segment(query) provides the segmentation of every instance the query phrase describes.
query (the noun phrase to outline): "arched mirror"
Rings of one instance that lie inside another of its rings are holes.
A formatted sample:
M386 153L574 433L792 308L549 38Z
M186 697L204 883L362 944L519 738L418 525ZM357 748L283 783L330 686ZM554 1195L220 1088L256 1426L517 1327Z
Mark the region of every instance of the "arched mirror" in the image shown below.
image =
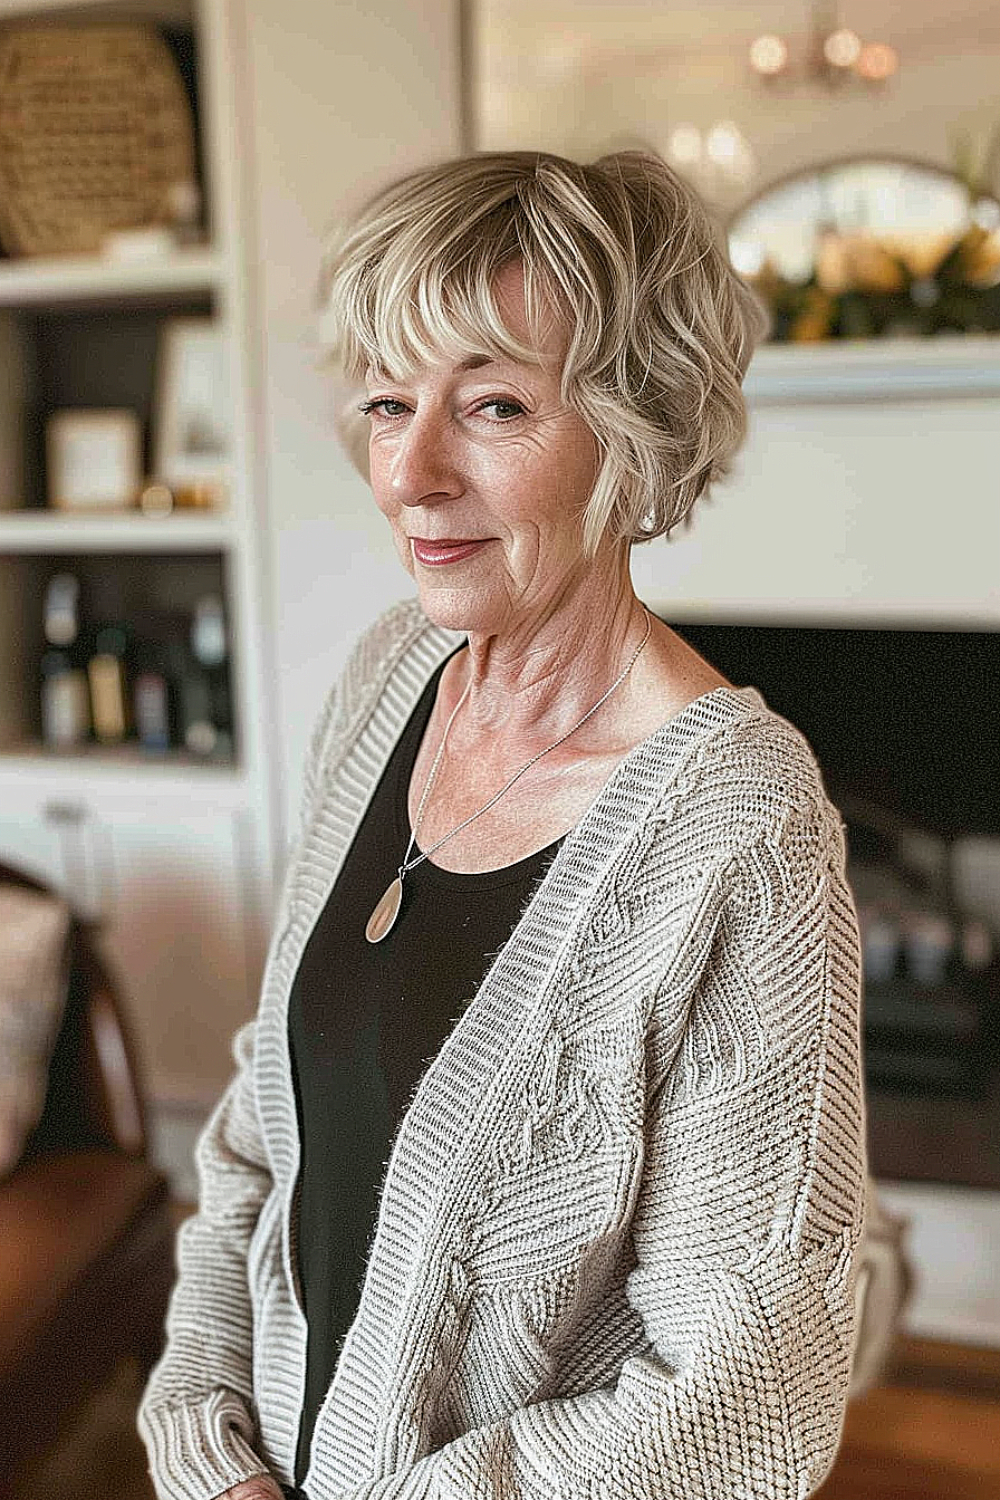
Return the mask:
M972 190L961 177L935 166L903 159L875 157L838 161L804 170L768 187L734 214L726 227L731 261L757 288L771 308L775 342L1000 332L1000 203L991 193Z

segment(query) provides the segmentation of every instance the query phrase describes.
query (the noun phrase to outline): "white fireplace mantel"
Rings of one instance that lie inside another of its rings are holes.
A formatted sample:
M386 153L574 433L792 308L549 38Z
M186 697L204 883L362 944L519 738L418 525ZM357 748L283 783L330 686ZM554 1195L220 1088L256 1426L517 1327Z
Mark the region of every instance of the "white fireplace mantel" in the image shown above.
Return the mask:
M930 396L939 398L1000 395L1000 335L945 335L935 337L830 341L824 343L768 344L757 350L743 386L751 407L771 404L871 400L895 401Z

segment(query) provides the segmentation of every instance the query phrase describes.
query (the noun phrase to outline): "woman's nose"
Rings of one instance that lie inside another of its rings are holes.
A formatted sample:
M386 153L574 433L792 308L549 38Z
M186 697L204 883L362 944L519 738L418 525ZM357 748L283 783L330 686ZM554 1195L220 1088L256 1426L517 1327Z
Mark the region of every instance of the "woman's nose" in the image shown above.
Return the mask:
M393 498L400 504L414 506L438 499L451 498L461 492L460 479L448 439L446 425L441 419L415 414L401 435L392 458L388 477Z

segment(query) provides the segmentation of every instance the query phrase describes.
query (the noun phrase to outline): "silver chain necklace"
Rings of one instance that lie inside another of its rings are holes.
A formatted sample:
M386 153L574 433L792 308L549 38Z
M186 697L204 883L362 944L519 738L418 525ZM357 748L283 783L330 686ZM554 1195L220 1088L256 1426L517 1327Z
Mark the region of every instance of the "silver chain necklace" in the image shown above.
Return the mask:
M619 687L632 670L651 634L651 619L648 609L643 605L646 622L645 633L625 668L613 683L573 727L544 749L538 752L507 781L486 803L438 840L427 850L410 859L410 855L417 838L425 807L437 774L452 724L467 697L471 684L471 677L450 715L419 803L417 814L406 853L396 875L375 907L366 926L365 935L370 943L378 943L387 935L396 922L402 903L403 880L408 873L452 838L495 805L502 797L535 763L560 745L579 729Z

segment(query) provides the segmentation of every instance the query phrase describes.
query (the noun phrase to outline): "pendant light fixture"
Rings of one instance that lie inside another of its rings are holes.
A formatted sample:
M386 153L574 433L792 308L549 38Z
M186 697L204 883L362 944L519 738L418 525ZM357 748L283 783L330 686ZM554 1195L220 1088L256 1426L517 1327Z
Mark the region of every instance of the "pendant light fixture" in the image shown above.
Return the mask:
M884 41L865 40L848 25L843 25L836 0L813 0L808 41L801 57L796 59L787 40L776 33L763 33L754 39L749 48L749 60L752 71L764 84L789 83L819 84L828 88L838 88L852 81L875 87L883 85L897 72L899 60L896 50Z

